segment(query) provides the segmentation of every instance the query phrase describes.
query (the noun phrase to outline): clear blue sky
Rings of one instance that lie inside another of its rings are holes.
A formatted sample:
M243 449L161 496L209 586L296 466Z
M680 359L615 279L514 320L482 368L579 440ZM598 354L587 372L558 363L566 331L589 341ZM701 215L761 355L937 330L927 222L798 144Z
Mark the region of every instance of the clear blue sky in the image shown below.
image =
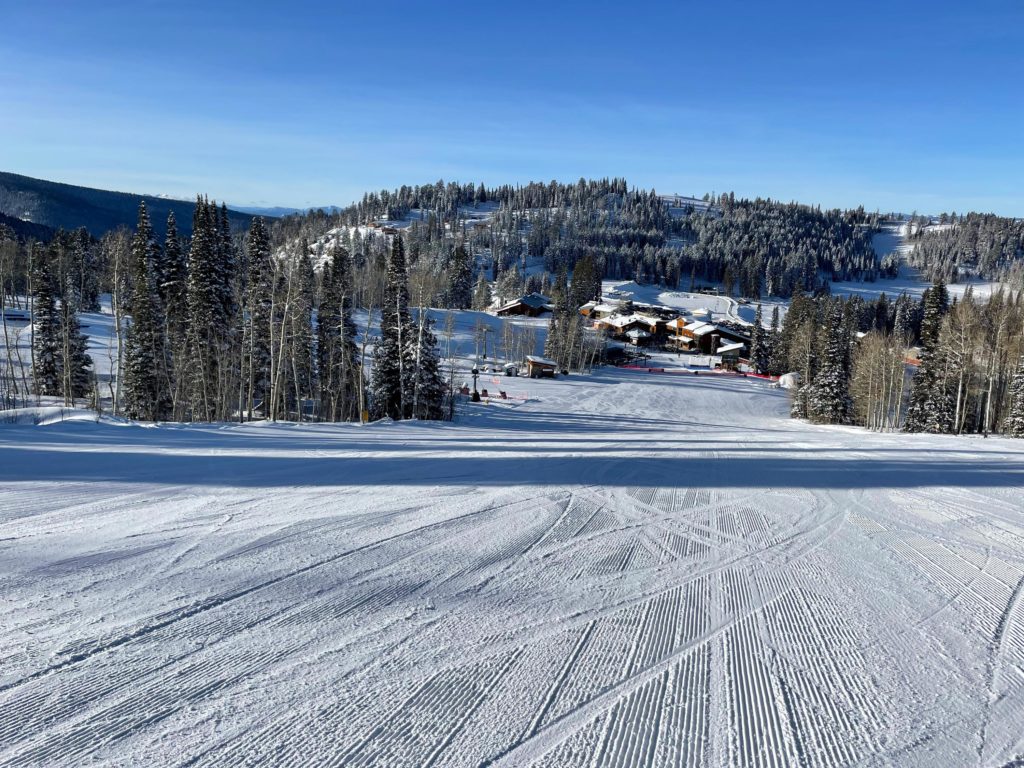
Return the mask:
M1024 217L1024 3L1002 2L634 2L313 3L295 2L28 2L0 2L0 169L88 186L189 197L198 191L238 204L346 204L370 189L448 179L495 183L624 175L634 185L682 194L729 191L836 206L928 211L977 209Z

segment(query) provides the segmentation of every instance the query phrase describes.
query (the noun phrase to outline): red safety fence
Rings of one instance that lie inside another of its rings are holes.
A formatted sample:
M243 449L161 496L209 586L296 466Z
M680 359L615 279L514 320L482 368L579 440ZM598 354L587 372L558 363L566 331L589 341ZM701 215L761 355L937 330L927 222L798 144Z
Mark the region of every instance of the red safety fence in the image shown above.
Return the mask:
M777 381L779 377L761 374L747 373L718 369L671 369L650 367L630 366L620 366L621 369L635 371L659 374L680 375L696 374L713 375L724 375L742 378L755 378L770 381Z

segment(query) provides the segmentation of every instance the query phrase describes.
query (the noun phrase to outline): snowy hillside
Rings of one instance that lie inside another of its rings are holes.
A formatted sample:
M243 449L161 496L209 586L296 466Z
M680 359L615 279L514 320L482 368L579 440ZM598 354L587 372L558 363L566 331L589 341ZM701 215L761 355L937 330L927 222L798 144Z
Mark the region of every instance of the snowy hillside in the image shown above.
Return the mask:
M868 434L857 429L816 427L788 419L785 394L753 380L706 375L664 376L623 370L523 385L526 402L475 407L455 424L267 425L140 428L86 423L0 427L0 571L5 607L0 623L0 765L370 765L377 766L808 765L1006 765L1024 755L1024 516L1020 501L1024 456L1017 441Z

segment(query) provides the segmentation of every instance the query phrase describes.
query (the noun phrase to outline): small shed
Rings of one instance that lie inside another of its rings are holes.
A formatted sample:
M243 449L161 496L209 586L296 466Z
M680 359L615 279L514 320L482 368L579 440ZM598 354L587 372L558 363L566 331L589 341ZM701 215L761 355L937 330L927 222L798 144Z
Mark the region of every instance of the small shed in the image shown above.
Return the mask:
M545 358L531 355L526 357L527 373L530 378L534 378L549 377L553 378L556 376L557 364L555 361Z

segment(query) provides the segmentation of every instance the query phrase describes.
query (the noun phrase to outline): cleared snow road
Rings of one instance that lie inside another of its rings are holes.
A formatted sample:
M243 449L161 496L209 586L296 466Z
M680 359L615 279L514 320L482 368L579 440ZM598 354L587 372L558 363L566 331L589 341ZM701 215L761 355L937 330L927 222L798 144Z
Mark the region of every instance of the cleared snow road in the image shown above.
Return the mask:
M1024 444L1010 441L871 435L850 429L813 427L788 421L784 396L754 381L617 372L584 379L526 384L534 400L516 408L480 406L455 425L287 426L151 428L72 424L41 428L0 426L0 765L579 765L1004 765L1024 755L1024 511Z

